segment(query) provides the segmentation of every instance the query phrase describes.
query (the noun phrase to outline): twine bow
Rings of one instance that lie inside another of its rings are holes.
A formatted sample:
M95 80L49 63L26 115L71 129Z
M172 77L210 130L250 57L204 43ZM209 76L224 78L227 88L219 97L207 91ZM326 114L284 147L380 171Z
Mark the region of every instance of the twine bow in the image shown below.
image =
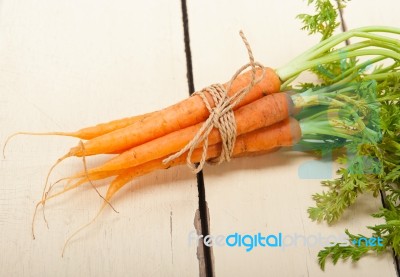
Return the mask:
M208 137L213 128L218 129L222 140L222 150L219 156L209 161L211 164L219 164L225 161L230 161L236 140L237 128L233 110L236 105L245 97L252 88L264 78L265 72L264 66L254 60L251 48L243 32L241 30L239 33L247 49L250 62L238 69L229 82L226 87L221 84L214 84L205 88L200 91L193 94L201 97L210 114L207 119L189 143L178 152L163 160L163 163L166 164L179 157L187 151L187 164L195 174L201 171L207 159ZM229 97L228 94L235 79L245 70L251 66L252 76L250 84L246 87ZM191 162L191 158L193 151L202 143L203 145L201 159L197 166ZM256 80L256 67L261 68L263 72L261 77ZM204 93L210 94L216 107L212 107Z

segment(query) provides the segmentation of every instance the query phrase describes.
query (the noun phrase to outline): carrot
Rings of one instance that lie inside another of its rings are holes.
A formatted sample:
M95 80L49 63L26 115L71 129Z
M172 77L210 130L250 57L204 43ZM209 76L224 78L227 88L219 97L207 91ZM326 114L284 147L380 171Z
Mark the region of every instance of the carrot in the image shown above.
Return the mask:
M282 146L291 146L298 142L301 136L301 131L298 122L292 118L288 118L271 126L261 128L238 137L233 152L233 157L238 157L263 153L272 151ZM183 155L165 165L163 161L166 157L156 159L134 167L112 171L105 171L88 174L84 173L76 177L83 177L73 184L66 187L61 191L49 196L47 196L37 203L32 222L32 236L34 237L34 222L38 205L44 205L46 201L61 195L87 182L103 179L117 175L117 177L110 185L104 200L104 204L95 218L96 218L119 189L134 178L144 175L156 170L169 168L173 166L184 164L187 156ZM221 144L215 144L209 146L207 150L207 160L216 157L221 153ZM202 149L198 148L193 153L192 158L194 162L198 162L202 156Z
M154 159L163 157L178 151L186 145L195 135L204 123L200 123L166 135L135 147L121 154L102 165L96 168L89 170L89 173L127 168L141 164ZM293 103L291 97L285 93L279 93L266 96L247 105L239 109L234 112L237 126L237 136L267 126L271 125L287 118L293 111ZM210 133L208 137L208 143L211 145L221 142L221 137L219 132L215 127Z
M16 136L21 135L27 135L42 136L47 135L66 136L73 137L85 140L89 140L94 138L128 126L135 122L139 122L156 112L155 112L119 119L104 123L101 123L94 126L90 126L76 131L70 132L18 132L14 133L7 137L3 147L3 156L5 159L5 150L10 140ZM122 151L116 151L111 154L118 154Z
M88 140L125 127L130 125L137 121L139 122L145 118L157 112L151 112L153 113L148 113L141 115L133 116L115 120L109 122L97 124L97 125L84 128L76 131L70 132L17 132L11 135L7 138L3 147L3 156L5 156L4 153L6 147L9 141L14 137L18 135L39 135L37 136L45 135L49 135L66 136L73 137L85 140Z
M233 152L233 157L242 156L246 153L255 154L259 152L264 152L273 150L281 146L292 146L300 140L301 136L301 131L299 123L294 118L286 118L286 119L271 126L262 128L238 137ZM128 169L116 177L110 185L108 189L102 205L97 213L92 220L82 226L72 234L66 241L63 248L62 255L63 257L66 247L71 239L84 229L94 223L104 209L110 202L113 196L126 184L135 178L159 169L165 169L175 165L183 164L187 158L183 155L167 164L163 164L163 158L150 161L150 162ZM216 144L208 147L207 152L207 159L217 157L221 152L221 144ZM197 162L202 158L202 149L197 148L193 153L192 158ZM82 179L62 192L49 197L48 199L55 197L82 184ZM47 199L38 202L37 206L44 203ZM33 232L33 224L32 229Z
M242 135L237 138L233 153L233 157L251 156L269 153L275 151L280 147L291 146L298 142L301 136L301 132L298 121L293 118L287 118L270 126L264 127ZM105 198L108 202L111 198L121 186L121 184L129 182L134 178L144 175L156 170L163 169L167 169L171 167L184 164L186 161L186 155L182 155L166 164L163 163L164 157L149 161L140 165L128 168L110 171L95 172L87 175L91 181L100 180L114 176L118 176L110 186ZM61 192L56 193L47 197L45 201L77 187L89 181L85 173L80 173L68 179L81 178L77 182L64 188ZM221 151L221 143L210 145L207 150L207 160L214 158L220 155ZM202 155L202 149L198 148L193 152L192 159L193 162L199 162Z
M87 175L91 181L102 180L114 176L120 175L130 171L141 171L142 166L145 167L149 166L149 164L155 161L160 162L169 157L167 156L162 158L161 158L147 162L138 166L116 170L107 171L93 172ZM80 172L80 173L67 177L57 180L52 186L58 184L59 182L68 180L68 185L75 179L81 179L77 182L79 185L74 184L66 187L69 191L70 187L76 187L88 181L88 179L85 172ZM263 151L251 152L246 152L233 156L236 158L243 157L256 156L268 154L278 151L281 147L280 146L273 149ZM167 168L174 166L176 164L172 161L178 160L180 165L186 161L186 157L187 156L183 155L168 163L166 167ZM220 147L220 144L217 144L209 146L210 152L215 147ZM197 155L200 153L200 149L198 147L193 153L193 155ZM197 156L193 156L196 158L191 158L196 162L197 160ZM207 154L207 157L210 158L212 154ZM248 135L245 134L241 136Z
M87 156L97 154L114 153L118 153L122 151L180 129L185 128L206 119L209 115L209 111L200 96L196 95L167 108L144 117L128 126L94 138L73 148L66 154L57 160L51 167L47 175L42 196L43 201L45 193L50 175L54 168L65 159L72 156ZM242 90L247 88L254 78L259 80L236 107L237 108L263 96L270 93L279 92L280 84L279 76L271 68L255 68L255 77L252 71L248 71L239 75L233 81L227 94L231 96ZM113 128L112 126L120 126L121 122L117 120L110 124L100 124L99 129L105 129L109 130ZM204 93L211 105L214 105L212 98L208 93ZM90 132L96 132L96 128ZM3 149L3 157L4 153L5 145ZM224 86L229 86L229 83Z
M97 125L84 128L74 132L56 132L42 133L42 134L58 135L75 137L80 139L87 140L91 139L110 132L123 128L132 124L135 122L139 122L145 118L151 115L156 112L151 112L153 113L148 113L114 120L109 122L97 124ZM29 134L36 134L34 133L26 133ZM40 135L41 133L37 133Z
M128 126L94 138L73 148L67 153L56 161L51 167L47 175L42 196L43 201L50 174L54 168L65 159L72 156L88 156L98 154L105 154L118 153L175 131L198 123L204 120L209 116L209 112L201 97L196 95L160 111L151 114ZM273 69L269 68L256 68L254 77L252 71L248 71L239 75L233 81L228 92L228 96L231 96L242 90L247 88L254 78L261 81L257 82L241 101L234 108L238 108L264 96L275 92L279 92L280 86L280 79ZM206 92L204 93L212 107L215 106L212 97ZM223 85L227 87L229 83Z
M86 156L104 153L111 153L125 150L178 130L188 127L203 121L209 116L209 112L200 96L196 95L150 115L137 122L125 127L87 141L84 145ZM273 69L265 68L265 76L260 82L256 84L235 108L238 108L247 104L268 94L279 92L280 86L280 79ZM251 71L247 71L236 78L233 82L228 94L230 96L245 88L250 84L252 76ZM83 155L83 151L82 147L78 145L70 150L66 157ZM256 78L261 78L263 70L257 68L256 74ZM210 105L214 105L212 98L208 93L205 93Z
M292 146L300 140L301 136L301 130L298 121L293 118L288 118L273 125L256 130L238 137L233 152L233 157L245 156L255 154L270 152L279 147L286 146ZM134 178L148 173L158 169L164 169L173 166L186 163L186 159L185 154L167 164L163 163L164 158L158 159L127 170L126 172L119 175L110 185L105 197L105 201L110 201L117 191L124 185L129 182ZM207 152L207 159L211 159L217 157L221 152L221 144L216 144L208 147ZM199 162L202 155L202 149L200 147L194 151L192 156L193 162Z

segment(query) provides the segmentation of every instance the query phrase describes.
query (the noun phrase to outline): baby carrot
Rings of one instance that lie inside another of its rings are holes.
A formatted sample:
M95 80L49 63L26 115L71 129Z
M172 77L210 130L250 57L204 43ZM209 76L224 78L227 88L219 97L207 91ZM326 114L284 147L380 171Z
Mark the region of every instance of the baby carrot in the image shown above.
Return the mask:
M275 151L279 148L285 146L291 146L298 142L301 136L301 132L298 121L293 118L288 118L270 126L264 127L248 133L238 136L233 152L233 157L238 157L265 154ZM118 170L97 172L88 174L80 173L67 179L81 178L78 181L66 187L62 191L49 196L43 201L45 201L77 187L89 181L87 177L92 181L108 178L114 176L118 176L112 183L109 188L105 198L108 202L111 198L122 185L130 181L134 178L144 175L156 170L165 169L186 163L186 154L171 161L167 164L163 164L164 157L149 161L140 165ZM211 159L217 157L221 152L221 143L210 145L207 150L207 159ZM202 154L202 148L198 148L193 152L192 161L196 162L200 161Z
M154 113L147 117L124 128L119 129L101 136L92 139L84 143L84 149L79 145L71 149L67 156L82 156L84 152L86 156L105 153L111 153L128 149L134 146L139 145L172 132L188 127L203 121L209 116L209 112L200 96L196 95L164 109ZM265 68L265 74L261 81L254 86L244 98L235 108L238 108L247 104L268 94L279 92L280 86L280 80L275 71L269 68ZM230 96L245 88L250 84L252 76L251 71L247 71L236 78L233 82L228 94ZM257 68L256 74L256 78L261 78L263 70ZM213 107L213 99L208 93L204 93Z
M170 133L164 136L132 148L98 167L90 170L89 173L103 171L113 170L132 167L176 152L183 148L195 135L204 123L200 123L178 131ZM234 112L237 126L237 136L267 126L271 125L287 118L293 111L293 103L291 97L285 93L279 93L266 96L247 105L239 109ZM221 142L221 137L218 130L214 127L208 137L209 146Z
M301 137L301 130L298 122L292 118L288 118L271 126L262 128L238 137L233 152L233 157L242 156L247 153L254 154L273 150L281 146L291 146L298 142ZM107 205L115 194L126 184L135 178L159 169L164 169L184 163L187 158L183 155L165 165L163 162L164 158L157 159L135 167L127 169L118 175L110 185L108 189L102 205L95 217L89 222L81 227L70 236L65 243L63 249L63 254L68 243L75 235L91 224L96 220ZM221 153L221 144L216 144L208 147L207 152L207 160L216 157ZM46 200L53 198L84 183L81 179L80 181L58 193L41 201L36 205L44 204ZM198 148L193 153L192 157L196 163L202 158L202 149ZM32 222L32 232L34 231Z
M134 123L135 122L140 122L145 118L157 112L151 112L153 113L148 113L141 115L133 116L115 120L109 122L97 124L97 125L84 128L76 131L70 132L17 132L9 136L6 140L3 147L3 157L5 157L5 149L10 140L14 137L18 135L34 135L38 136L47 135L66 136L78 138L84 140L88 140L111 132L116 130L121 129ZM119 154L119 151L115 152Z
M300 140L301 136L301 131L300 126L297 120L293 118L288 118L271 126L261 128L238 137L233 152L233 157L245 156L255 154L270 152L279 147L286 146L292 146ZM155 170L168 168L175 165L184 164L187 156L183 155L167 164L163 163L164 158L158 159L127 170L121 174L111 183L104 199L109 202L116 192L127 183L131 181L136 177L146 174ZM221 144L216 144L208 147L207 152L207 159L211 159L217 157L221 152ZM199 162L202 155L202 149L198 148L193 152L192 159L193 162Z

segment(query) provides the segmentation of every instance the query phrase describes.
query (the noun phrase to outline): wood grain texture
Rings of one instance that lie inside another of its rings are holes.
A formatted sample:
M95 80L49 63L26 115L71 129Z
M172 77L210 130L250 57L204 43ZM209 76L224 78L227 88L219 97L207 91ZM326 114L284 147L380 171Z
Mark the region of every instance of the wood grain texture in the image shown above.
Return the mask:
M159 109L188 97L180 1L160 1L10 1L1 1L0 30L0 135L2 145L6 136L18 130L48 131L53 130L73 130L100 122ZM52 162L78 142L74 139L46 137L21 137L11 141L7 150L7 158L0 161L0 244L3 252L0 256L0 276L171 276L175 275L196 276L200 270L195 247L188 247L187 234L194 229L194 218L198 205L196 178L184 167L158 172L139 179L123 190L112 202L119 214L108 209L98 221L75 238L67 248L65 257L61 259L61 250L66 238L94 215L102 201L89 186L48 203L47 213L50 229L47 230L41 216L37 220L36 240L31 239L30 224L35 202L39 199L46 174ZM81 161L72 159L61 165L53 174L51 181L81 170ZM105 158L88 159L89 165L95 165Z
M52 130L71 130L109 120L159 109L187 97L186 65L180 1L98 1L2 0L0 9L0 144L10 133L21 130L47 131ZM35 201L40 197L44 180L51 163L77 142L72 138L20 137L12 141L6 151L7 159L0 159L0 243L3 252L0 256L0 276L196 276L207 271L195 245L188 240L200 220L196 215L198 200L196 179L185 166L159 172L140 178L124 189L112 202L119 214L108 209L98 221L74 239L68 247L64 258L59 257L66 238L95 214L102 201L89 186L48 203L46 216L51 227L48 231L40 215L37 222L37 240L31 240L30 224ZM301 153L278 152L264 156L238 159L218 167L207 166L204 171L211 230L212 235L226 235L230 233L281 233L294 236L341 236L345 227L354 232L368 233L363 226L376 223L368 214L381 205L379 199L364 197L335 225L330 227L309 221L306 209L313 204L310 195L321 190L320 179L299 179L298 170L306 163L318 159ZM242 28L252 46L256 59L271 67L281 66L318 41L318 37L309 37L299 30L301 24L294 18L298 13L309 11L304 1L247 1L188 1L189 23L196 90L216 82L226 82L239 66L247 62L247 55L238 33ZM257 248L248 253L242 248L213 247L213 257L216 276L322 276L316 261L319 246L300 246L283 249ZM395 0L380 1L380 16L374 8L376 1L363 1L363 8L354 0L344 14L349 27L379 23L399 26ZM390 254L379 257L367 257L354 265L350 263L328 264L324 276L396 276ZM62 164L53 174L52 181L82 169L81 160L71 159ZM90 166L98 164L107 157L89 159Z
M301 235L308 238L323 236L343 236L345 227L355 233L370 233L364 226L376 223L369 215L380 207L380 200L369 196L363 197L350 209L344 215L341 221L332 226L312 222L308 217L306 209L314 204L310 195L323 191L320 182L324 177L313 179L300 178L298 171L312 161L316 162L317 158L301 153L278 152L264 156L238 159L218 167L207 166L204 170L206 193L210 216L210 233L214 236L231 234L237 232L243 234L276 234L280 232L284 235L299 236L299 246L282 249L258 247L248 252L242 247L213 246L214 263L216 276L323 276L382 276L396 276L390 252L378 258L372 256L364 258L357 264L339 262L335 267L329 262L324 273L319 268L317 261L317 254L321 247L312 244L303 246ZM308 11L303 1L210 1L189 1L189 17L191 21L191 36L195 85L198 90L212 80L226 80L240 66L248 61L245 49L237 34L240 29L244 31L252 47L256 59L268 66L279 67L315 43L318 37L308 37L306 33L299 31L301 24L295 17L299 13ZM353 8L365 17L361 25L368 24L368 15L376 13L374 0L365 8ZM398 21L392 5L388 4L380 12L386 16ZM328 173L334 173L334 166L320 161L318 165L319 170L326 168ZM311 168L307 173L315 173L315 163ZM346 18L352 17L347 11Z
M347 6L343 13L346 20L347 27L350 29L370 25L375 25L400 26L400 19L396 15L400 5L399 1L393 0L388 0L380 1L378 6L378 3L372 0L368 0L364 1L350 1Z

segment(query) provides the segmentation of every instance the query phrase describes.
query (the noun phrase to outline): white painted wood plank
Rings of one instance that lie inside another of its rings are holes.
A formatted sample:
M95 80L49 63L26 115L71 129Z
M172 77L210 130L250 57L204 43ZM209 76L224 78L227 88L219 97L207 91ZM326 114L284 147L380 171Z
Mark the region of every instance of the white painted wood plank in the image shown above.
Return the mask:
M344 228L348 228L355 233L369 233L364 227L377 222L368 215L380 206L380 200L365 196L351 209L346 212L341 221L332 226L314 223L308 217L306 209L314 204L310 195L322 191L320 180L300 179L297 172L304 163L317 159L306 154L279 152L273 154L257 157L239 159L217 167L207 166L204 171L208 206L210 215L210 233L215 236L220 235L228 235L236 232L244 234L276 234L281 232L285 235L312 236L343 236ZM275 67L281 66L318 41L318 37L308 37L305 32L299 31L301 24L294 16L307 10L303 1L221 1L189 1L189 13L195 84L197 89L215 82L223 82L229 79L239 66L247 62L246 52L237 33L240 28L244 30L252 47L256 59L268 66ZM317 246L302 246L300 237L299 246L285 249L267 248L258 247L247 253L243 247L230 248L214 246L213 251L216 276L319 276L323 274L317 263L317 254L321 247ZM356 264L339 262L335 267L328 262L324 276L396 276L391 255L389 253L378 258L372 256L364 258ZM392 8L381 12L397 18ZM369 9L368 14L374 13L376 9Z
M398 16L398 12L400 7L400 2L396 0L384 0L379 2L371 0L367 0L363 1L350 1L344 11L344 16L346 20L347 28L349 29L372 25L382 25L400 27L400 20Z
M9 1L1 1L0 30L0 133L2 146L6 135L21 130L43 131L56 130L73 130L96 123L159 109L188 97L180 1ZM188 247L187 234L194 229L193 223L198 204L196 179L185 167L156 173L139 179L120 193L112 202L119 214L108 211L94 224L74 239L67 249L65 257L61 259L61 252L65 239L95 214L101 202L95 192L87 187L48 203L47 216L50 226L48 231L39 215L37 223L37 239L33 241L30 232L30 224L35 202L39 199L46 174L51 164L70 147L77 143L75 139L40 137L19 137L11 142L7 150L7 159L1 159L0 188L0 243L3 252L0 256L0 276L147 276L198 275L199 265L194 247ZM63 163L53 174L52 181L80 170L82 166L78 159ZM88 159L89 164L99 163L100 159Z

